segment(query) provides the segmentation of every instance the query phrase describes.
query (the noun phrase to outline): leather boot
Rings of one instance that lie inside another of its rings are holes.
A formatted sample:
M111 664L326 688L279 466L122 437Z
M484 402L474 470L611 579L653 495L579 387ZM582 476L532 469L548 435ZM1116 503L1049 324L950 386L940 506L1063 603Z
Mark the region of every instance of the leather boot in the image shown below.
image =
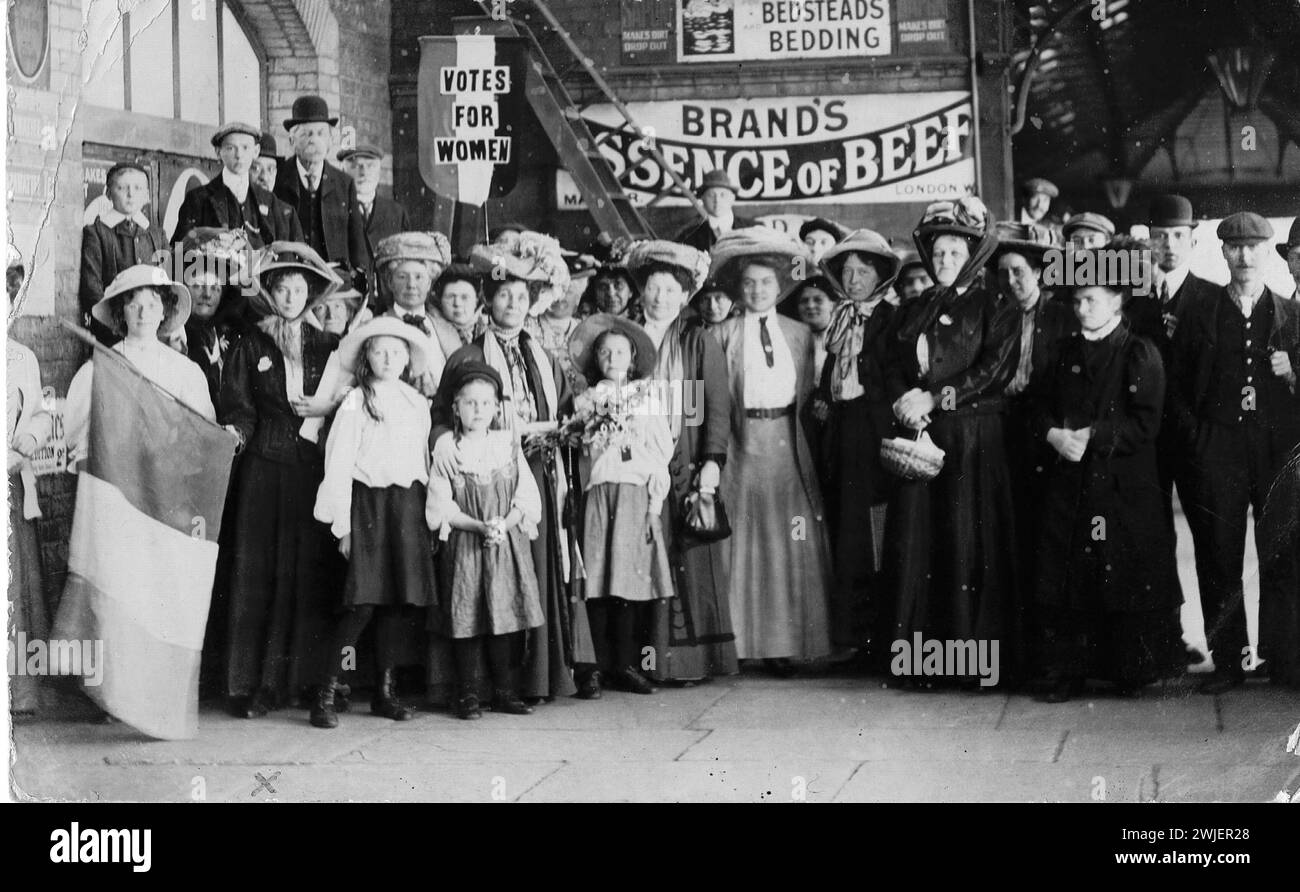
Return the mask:
M310 712L310 722L313 727L331 729L337 727L339 722L334 702L337 679L330 676L325 682L318 687Z
M383 670L377 685L376 690L371 702L371 710L372 714L398 721L405 721L413 718L413 710L401 704L396 695L395 671L391 667Z
M519 698L517 681L518 675L516 669L512 668L506 672L506 679L494 678L494 687L492 707L495 712L514 715L528 715L533 713L533 707L528 705Z

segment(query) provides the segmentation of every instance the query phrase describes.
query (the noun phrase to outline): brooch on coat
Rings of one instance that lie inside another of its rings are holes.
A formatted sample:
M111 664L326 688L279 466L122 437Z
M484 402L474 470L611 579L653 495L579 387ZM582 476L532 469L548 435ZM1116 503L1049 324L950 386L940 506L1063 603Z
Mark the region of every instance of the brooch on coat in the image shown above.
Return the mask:
M263 204L259 205L259 209L260 213L264 216L268 216L270 209L268 205Z
M259 372L265 372L271 368L272 364L270 357L264 356L259 359L257 368Z
M952 318L948 314L944 313L939 318L939 322L943 325L947 326L952 324L953 322Z

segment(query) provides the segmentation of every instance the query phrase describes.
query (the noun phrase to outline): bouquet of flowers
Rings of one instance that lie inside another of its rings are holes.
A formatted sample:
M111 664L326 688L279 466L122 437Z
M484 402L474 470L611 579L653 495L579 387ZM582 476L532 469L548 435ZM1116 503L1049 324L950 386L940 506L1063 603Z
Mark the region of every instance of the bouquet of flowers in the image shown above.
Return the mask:
M593 453L599 453L611 447L627 447L630 435L630 420L634 415L643 413L650 396L651 380L641 379L621 386L606 379L575 397L575 412L569 422L572 430L577 433L582 443Z

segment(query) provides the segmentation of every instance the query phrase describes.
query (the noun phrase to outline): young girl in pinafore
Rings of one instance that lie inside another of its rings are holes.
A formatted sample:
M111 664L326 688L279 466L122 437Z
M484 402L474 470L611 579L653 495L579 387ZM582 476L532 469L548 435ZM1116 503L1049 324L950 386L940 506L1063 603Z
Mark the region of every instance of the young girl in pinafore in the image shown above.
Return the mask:
M340 368L355 376L358 386L347 395L337 412L327 442L324 479L316 496L315 518L329 524L348 566L340 616L336 620L317 699L311 710L311 724L324 728L337 727L334 691L347 654L354 653L357 640L373 618L376 622L378 684L370 707L373 714L399 721L410 719L413 712L396 699L394 673L404 607L429 608L435 601L431 540L423 519L429 470L428 440L431 424L427 400L408 382L418 380L426 367L425 341L418 329L395 317L376 317L342 340L338 350Z
M457 438L462 458L459 472L449 479L434 471L429 485L426 515L428 526L445 541L440 580L444 597L441 608L430 613L430 627L451 639L460 688L455 711L462 720L481 717L479 696L484 658L492 681L492 710L521 716L534 711L519 698L518 675L523 659L524 631L541 627L545 623L530 541L537 537L542 511L541 496L516 433L494 428L501 404L502 378L490 365L469 359L450 371L454 429L442 436Z

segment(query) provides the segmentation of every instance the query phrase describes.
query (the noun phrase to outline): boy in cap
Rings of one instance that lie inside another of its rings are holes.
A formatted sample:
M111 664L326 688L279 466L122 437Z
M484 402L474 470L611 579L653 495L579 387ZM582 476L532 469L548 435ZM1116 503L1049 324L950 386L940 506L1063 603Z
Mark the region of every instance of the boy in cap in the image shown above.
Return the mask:
M330 116L327 102L321 96L309 95L295 99L290 117L283 122L292 142L293 156L281 163L274 194L295 209L301 223L305 241L326 260L341 263L353 270L368 268L370 257L365 235L365 221L358 202L355 184L342 172L324 160L332 142L332 130L339 118Z
M102 342L109 346L119 340L118 336L91 316L89 311L103 296L106 285L112 282L121 271L140 264L154 264L165 258L167 245L165 235L142 211L150 201L149 175L144 167L134 162L120 162L110 168L106 177L105 193L113 206L92 223L82 228L79 298L84 322Z
M376 194L382 170L383 153L376 146L365 144L341 151L338 156L356 186L358 202L364 219L365 235L369 252L368 268L373 265L376 248L380 241L394 234L413 230L407 211L399 202Z
M179 211L176 228L172 234L173 244L182 241L196 228L203 227L243 231L251 248L261 248L275 241L302 241L302 226L293 208L256 183L251 176L252 163L259 157L261 133L257 128L245 123L232 122L220 127L210 141L223 165L221 172L206 184L188 191Z
M758 222L748 218L736 216L732 209L738 193L738 188L725 170L715 169L705 173L696 192L707 214L706 220L688 225L674 240L704 251L709 250L720 236L732 230L756 226Z
M1062 234L1067 244L1077 250L1101 247L1114 237L1116 232L1114 224L1103 215L1091 212L1085 212L1071 216L1062 227Z
M1173 338L1170 417L1191 458L1190 475L1195 499L1188 516L1194 534L1197 570L1206 635L1215 663L1215 673L1200 686L1203 693L1220 694L1242 683L1245 671L1257 665L1248 643L1242 580L1247 509L1258 518L1269 490L1300 438L1300 398L1297 394L1296 370L1300 365L1300 307L1267 289L1262 276L1263 262L1274 234L1269 221L1249 211L1225 217L1217 231L1232 280L1204 298L1185 304ZM1260 573L1260 660L1269 659L1270 615L1295 599L1298 582L1294 556L1264 541L1257 533Z

